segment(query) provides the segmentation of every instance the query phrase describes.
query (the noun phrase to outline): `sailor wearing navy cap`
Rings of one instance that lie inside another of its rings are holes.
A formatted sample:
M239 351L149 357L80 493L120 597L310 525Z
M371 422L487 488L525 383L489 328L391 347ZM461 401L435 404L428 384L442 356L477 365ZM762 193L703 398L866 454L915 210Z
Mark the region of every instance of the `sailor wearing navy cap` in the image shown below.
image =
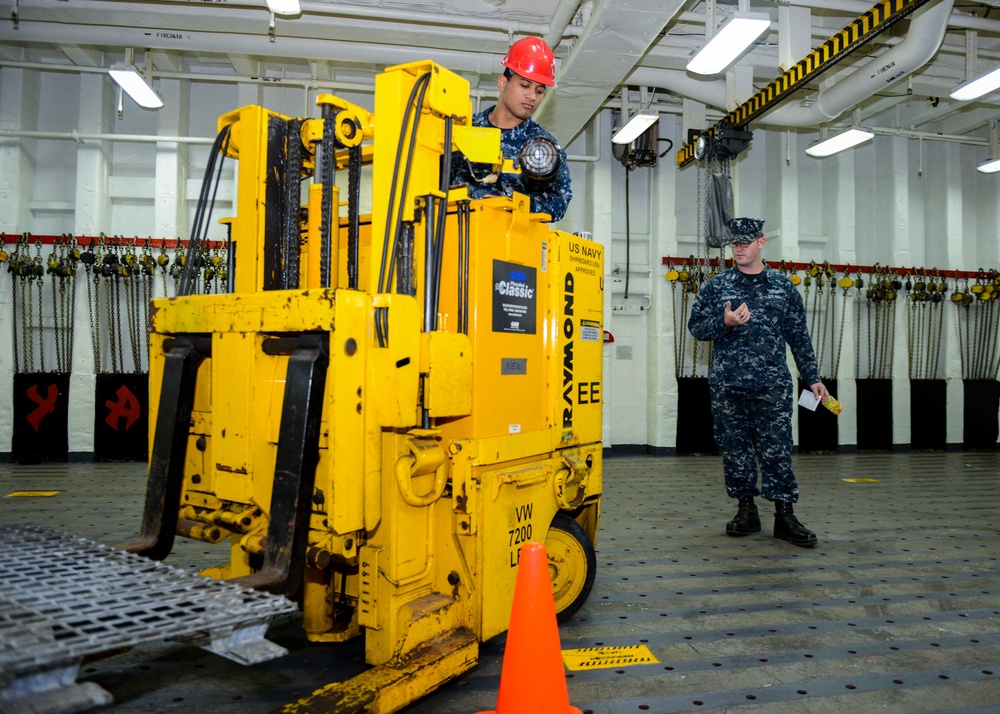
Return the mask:
M799 489L791 466L793 383L787 363L785 345L790 346L798 371L819 400L829 395L818 374L816 357L807 328L802 298L787 277L769 268L761 254L767 240L762 232L764 220L753 218L733 218L727 221L734 266L710 279L699 291L687 327L696 339L713 342L709 378L715 437L722 454L727 495L739 500L738 513L726 526L727 536L745 536L762 530L754 497L758 495L775 503L774 536L802 547L814 547L817 542L815 534L804 527L794 515L792 504L798 501ZM761 488L757 487L757 465L761 471Z

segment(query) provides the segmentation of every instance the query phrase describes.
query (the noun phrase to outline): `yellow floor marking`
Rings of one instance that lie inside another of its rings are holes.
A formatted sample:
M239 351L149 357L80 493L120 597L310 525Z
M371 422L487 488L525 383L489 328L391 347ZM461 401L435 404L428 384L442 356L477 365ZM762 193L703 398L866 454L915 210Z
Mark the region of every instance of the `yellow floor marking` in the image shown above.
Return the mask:
M579 670L620 667L643 664L655 664L659 662L646 645L636 645L621 647L604 647L563 650L562 655L566 667L571 670Z
M57 495L61 491L14 491L7 495L7 498L16 497L49 497Z
M843 481L850 483L878 483L880 479L866 478L844 478Z

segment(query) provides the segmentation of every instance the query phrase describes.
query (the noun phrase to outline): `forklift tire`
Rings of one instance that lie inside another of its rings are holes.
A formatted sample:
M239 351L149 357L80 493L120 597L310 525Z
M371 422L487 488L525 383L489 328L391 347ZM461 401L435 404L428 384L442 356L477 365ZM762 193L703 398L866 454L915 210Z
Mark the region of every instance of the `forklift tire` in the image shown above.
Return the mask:
M560 624L569 620L587 599L593 586L596 573L596 555L591 539L585 530L566 513L560 512L555 515L546 537L545 544L549 565L550 576L552 581L557 619Z

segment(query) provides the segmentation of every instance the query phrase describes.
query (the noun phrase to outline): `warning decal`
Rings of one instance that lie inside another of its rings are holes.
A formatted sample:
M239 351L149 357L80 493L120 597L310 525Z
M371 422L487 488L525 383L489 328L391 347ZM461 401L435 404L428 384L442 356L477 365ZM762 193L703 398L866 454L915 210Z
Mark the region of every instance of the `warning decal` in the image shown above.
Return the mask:
M655 657L646 645L635 645L623 647L604 647L564 650L562 654L565 665L569 670L583 670L629 666L634 665L656 664L660 661Z

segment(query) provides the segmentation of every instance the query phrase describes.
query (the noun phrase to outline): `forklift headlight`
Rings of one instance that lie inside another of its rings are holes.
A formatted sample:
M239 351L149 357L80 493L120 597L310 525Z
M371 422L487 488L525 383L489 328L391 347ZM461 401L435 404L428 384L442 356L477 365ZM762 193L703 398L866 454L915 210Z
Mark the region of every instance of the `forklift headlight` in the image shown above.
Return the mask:
M518 162L522 171L532 179L540 181L549 179L557 173L561 159L561 150L557 143L548 137L537 136L528 140L523 144L518 156Z

